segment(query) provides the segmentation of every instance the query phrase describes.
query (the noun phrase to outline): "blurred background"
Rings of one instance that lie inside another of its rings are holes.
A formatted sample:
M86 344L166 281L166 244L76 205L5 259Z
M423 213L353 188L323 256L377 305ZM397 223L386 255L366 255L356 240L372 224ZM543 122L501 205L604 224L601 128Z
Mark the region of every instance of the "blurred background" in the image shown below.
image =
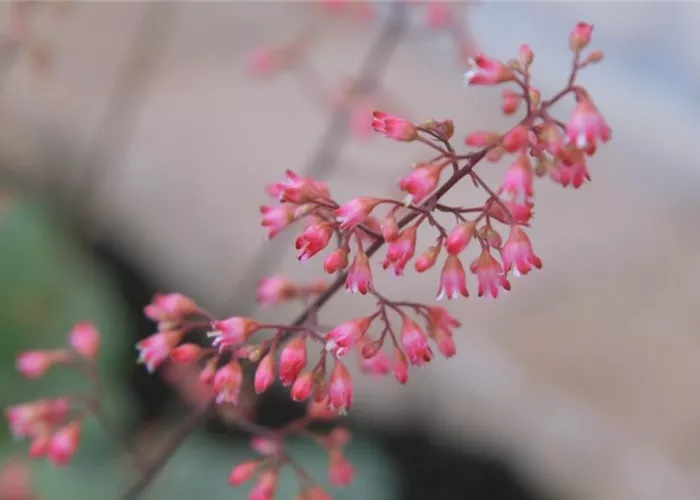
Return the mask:
M198 395L182 382L191 374L164 370L154 377L135 364L134 344L154 330L141 312L156 291L181 291L219 315L256 315L284 322L297 310L257 311L253 287L262 276L280 272L305 281L323 276L321 261L298 265L289 234L267 243L257 217L266 184L280 179L287 168L326 180L340 202L358 195L394 195L396 180L427 151L374 137L366 128L368 115L377 107L416 120L453 118L457 141L475 129L504 130L510 122L499 115L499 90L462 87L466 57L476 49L506 60L526 41L536 51L534 83L546 97L563 87L570 64L567 35L577 20L595 24L593 45L606 51L605 63L584 72L581 79L614 129L614 140L591 161L592 183L575 192L543 181L538 185L536 218L531 235L544 270L515 282L513 292L493 303L473 299L448 306L465 325L456 337L458 356L414 372L409 386L357 376L357 405L346 422L356 435L347 452L357 469L355 485L336 494L337 499L436 500L457 498L643 500L700 498L700 312L696 282L700 274L700 206L696 158L700 73L696 49L700 4L684 3L481 2L477 6L449 2L450 23L424 5L413 7L387 37L391 4L379 2L337 9L311 2L65 3L1 4L3 37L0 69L0 403L4 406L38 397L82 390L81 380L58 370L36 383L15 374L15 355L22 350L60 346L74 321L93 320L104 333L105 405L123 433L142 450L161 447ZM225 481L232 465L252 456L247 437L215 418L185 444L142 498L246 498L247 489L232 490ZM57 470L42 461L32 464L32 480L42 500L119 498L136 476L97 425L87 427L81 451L69 469ZM385 296L431 301L438 277L408 274L402 281L377 280ZM301 412L276 392L252 403L259 422L277 427ZM325 481L327 456L301 439L292 450L313 476ZM322 313L325 323L344 321L367 305L342 293ZM19 443L0 430L0 466L26 453L26 443ZM274 68L268 54L291 43L303 56ZM293 480L286 478L279 499L294 499ZM483 175L497 182L504 170L494 167Z

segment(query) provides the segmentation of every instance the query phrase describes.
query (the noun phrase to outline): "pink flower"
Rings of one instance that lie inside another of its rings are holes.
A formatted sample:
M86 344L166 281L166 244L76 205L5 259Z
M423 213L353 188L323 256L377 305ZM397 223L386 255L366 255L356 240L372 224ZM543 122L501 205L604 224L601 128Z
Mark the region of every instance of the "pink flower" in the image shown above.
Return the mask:
M327 349L333 351L338 356L342 356L346 354L348 350L352 348L366 333L374 319L372 316L367 316L343 323L326 333L325 338L327 345Z
M418 135L416 127L407 120L376 110L373 114L372 126L375 131L383 134L387 137L399 141L404 141L409 142L415 140Z
M566 131L566 136L568 141L575 144L578 149L582 150L586 150L592 147L594 148L599 140L604 143L608 142L612 136L612 131L601 114L589 98L581 98L577 104L571 118L567 124Z
M344 364L337 360L330 377L328 391L330 404L341 413L345 412L352 406L354 391L353 379Z
M400 180L398 185L401 191L408 193L409 197L407 200L408 203L420 203L430 194L434 191L438 184L440 179L440 175L445 165L425 164L418 164L407 176Z
M364 373L373 375L384 376L392 371L392 366L391 361L385 351L380 348L375 350L371 343L369 340L363 339L358 344L359 362L361 371ZM366 357L365 346L370 346L369 352L366 353L370 355Z
M540 259L533 252L531 241L525 232L519 226L514 226L511 230L509 237L504 246L502 253L503 262L506 271L512 271L516 276L528 274L533 268L541 269L542 263Z
M184 364L191 363L198 360L205 352L200 346L189 343L178 345L173 349L170 355L170 357L174 362Z
M306 339L302 336L298 336L289 341L280 353L280 362L279 366L280 378L284 386L288 386L294 383L300 372L307 366L307 360Z
M513 70L498 60L488 57L482 54L478 54L469 62L471 69L465 73L465 85L493 85L513 80L514 76Z
M243 377L243 372L240 364L236 361L232 361L217 370L214 379L213 384L217 403L227 403L238 404L238 400Z
M500 203L492 203L488 210L488 215L493 218L505 224L518 223L516 224L527 225L532 220L534 203L531 201L525 201L521 203L513 200L509 200L507 201L501 201L507 210L507 213Z
M370 197L358 197L341 206L335 211L336 219L340 224L339 229L342 231L353 229L359 225L363 224L380 201L378 199Z
M250 480L254 476L258 469L260 464L260 460L248 460L250 461L243 462L235 466L232 470L229 476L229 484L234 487L239 486Z
M44 429L63 424L70 412L71 408L71 401L67 398L54 398L56 399L42 400L17 405L7 408L6 413L12 434L18 438L34 437L42 433Z
M291 281L281 276L269 276L264 278L259 282L257 290L257 300L259 304L266 306L274 306L291 299L296 295L297 289Z
M330 194L327 184L311 178L302 178L290 170L286 170L286 180L284 182L267 185L267 192L281 203L303 204L318 198L329 198Z
M522 202L526 201L533 196L534 192L533 187L533 171L530 162L525 153L520 153L516 159L509 167L504 181L498 193L511 195L513 199Z
M362 295L366 295L372 288L372 274L369 259L361 247L359 247L355 256L351 267L347 275L345 286L347 291L354 293L359 293Z
M469 146L478 147L486 147L495 145L499 143L502 138L500 134L496 132L488 131L478 131L472 133L465 138L465 144Z
M475 232L476 224L474 221L465 221L456 226L449 234L446 240L445 245L447 250L450 255L458 255L468 246Z
M27 351L22 353L17 357L16 368L19 373L29 379L37 379L42 377L50 368L56 364L69 362L71 358L69 353L61 350L49 351L40 351Z
M584 184L591 179L584 156L578 162L568 165L562 162L557 163L550 171L550 176L553 181L565 188L570 186L577 190L579 188Z
M323 266L325 271L329 274L335 274L338 270L346 268L348 264L348 250L344 247L335 250L328 255L324 262Z
M514 153L522 150L527 147L529 140L529 129L522 125L518 125L504 135L502 141L502 146L508 153Z
M393 367L395 378L400 384L404 385L407 383L409 375L409 370L408 361L405 354L398 347L394 349L394 354Z
M272 353L268 353L259 363L255 373L254 382L254 387L257 394L260 394L264 392L273 384L275 377L275 361Z
M572 31L569 38L570 49L577 52L582 50L588 46L591 40L593 30L594 26L583 22L578 22Z
M394 275L399 276L403 274L405 267L415 254L415 250L417 234L417 226L410 226L402 231L396 240L388 244L387 254L383 266L384 269L388 269L392 266Z
M462 264L459 258L453 255L449 255L446 260L441 273L439 289L437 296L437 300L442 300L445 298L452 300L461 296L468 297L468 292L466 282L466 275Z
M400 229L397 222L395 217L393 215L389 215L381 221L380 225L381 233L386 242L390 242L395 241L398 237L400 233Z
M297 377L292 386L290 393L293 400L299 402L307 400L313 392L314 388L314 377L313 372L304 372Z
M213 345L222 349L229 346L237 346L242 344L255 332L259 329L259 324L251 318L234 316L223 320L212 321L211 325L214 330L207 335L214 338Z
M86 322L82 322L75 325L69 334L69 342L72 348L79 354L86 359L91 360L95 360L99 353L101 343L100 334L96 327L90 323Z
M448 310L439 306L430 306L428 309L429 319L431 327L445 330L449 332L453 329L461 326L460 322L450 314Z
M268 228L268 238L273 238L296 220L296 206L289 204L283 204L275 206L263 206L259 208L262 215L262 226Z
M352 483L355 475L354 469L350 462L345 458L339 448L332 448L329 452L329 456L330 460L328 473L329 481L334 487L340 488L345 487Z
M420 273L424 272L430 269L434 266L441 251L441 244L430 247L417 258L414 265L416 271Z
M520 94L511 89L505 89L502 93L502 110L505 115L511 115L515 113L518 109L523 98Z
M172 331L158 332L138 342L136 346L139 351L138 363L143 363L149 372L153 372L164 362L170 357L172 351L182 338L184 332L173 330Z
M330 224L324 223L308 226L305 230L296 240L295 246L298 252L298 259L303 263L327 247L333 234L333 230Z
M283 444L279 438L274 437L254 436L251 441L251 448L257 453L265 457L278 457L282 455L284 450Z
M470 269L472 273L476 274L478 283L478 297L484 297L482 296L497 298L500 289L508 291L511 287L510 283L503 272L503 268L499 262L494 258L488 250L482 250L480 256L472 262Z
M71 460L77 451L80 443L81 433L81 429L78 423L71 423L59 429L52 437L48 445L47 455L49 459L58 467L66 466Z
M278 473L276 469L265 469L260 475L257 482L250 492L249 495L249 500L274 500L277 491L278 479Z
M438 349L445 358L449 358L453 357L456 353L456 347L450 331L440 328L438 328L434 333L434 338L438 345Z
M199 308L193 300L179 293L172 293L168 294L159 294L155 295L151 303L144 308L144 314L153 321L158 322L180 322L188 316L197 312Z
M409 360L413 365L420 366L429 362L434 356L425 333L416 322L404 315L401 333L401 341Z

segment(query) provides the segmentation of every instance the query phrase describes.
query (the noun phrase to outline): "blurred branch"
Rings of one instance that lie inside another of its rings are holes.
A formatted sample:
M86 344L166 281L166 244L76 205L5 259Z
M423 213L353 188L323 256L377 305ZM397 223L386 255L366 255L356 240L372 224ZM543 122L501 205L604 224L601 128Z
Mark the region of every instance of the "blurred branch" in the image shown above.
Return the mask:
M214 398L203 403L188 415L172 435L163 449L141 472L141 477L127 492L122 498L125 500L132 500L138 498L142 492L146 489L158 473L167 463L181 445L186 441L188 437L208 419L215 405Z
M79 174L72 189L69 188L68 204L83 229L89 230L95 210L90 208L91 198L100 182L109 173L109 169L116 164L117 156L126 151L139 117L139 111L150 89L153 82L175 22L180 3L169 2L150 2L146 4L146 11L140 23L133 45L129 50L109 99L104 117L97 129L93 140L89 145L79 170Z
M369 95L378 87L383 73L398 46L406 24L406 6L401 2L395 2L385 23L378 37L370 47L360 70L356 83L358 92ZM328 126L324 134L320 137L318 145L308 161L303 176L323 179L337 167L341 149L350 135L350 111L343 105L334 109ZM266 271L277 266L284 255L283 248L289 246L288 235L283 233L273 240L268 242L256 253L257 257L245 267L249 270L235 286L236 293L227 303L234 304L242 310L247 310L254 306L252 302L254 295L250 291L255 289L260 276L260 270Z

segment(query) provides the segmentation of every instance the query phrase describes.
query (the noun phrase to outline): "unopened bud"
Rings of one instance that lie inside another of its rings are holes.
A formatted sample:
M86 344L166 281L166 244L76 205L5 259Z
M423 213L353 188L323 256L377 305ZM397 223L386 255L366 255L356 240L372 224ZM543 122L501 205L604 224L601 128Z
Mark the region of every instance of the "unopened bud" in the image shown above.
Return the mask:
M532 63L534 59L534 53L530 47L526 44L522 44L520 48L519 53L520 63L524 69L527 69Z
M601 62L604 58L604 52L601 50L592 50L588 55L584 61L583 64L591 64Z
M370 359L377 355L377 354L384 344L378 340L373 342L364 344L361 350L362 357L365 359Z

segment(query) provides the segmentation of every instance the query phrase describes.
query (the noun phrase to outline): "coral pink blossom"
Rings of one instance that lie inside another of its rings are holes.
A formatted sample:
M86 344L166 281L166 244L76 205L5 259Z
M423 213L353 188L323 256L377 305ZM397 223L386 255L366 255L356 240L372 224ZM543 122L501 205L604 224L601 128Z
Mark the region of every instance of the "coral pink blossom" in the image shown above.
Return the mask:
M17 357L16 368L19 373L29 379L37 379L43 376L55 364L68 362L70 359L70 355L67 351L58 350L54 351L27 351L22 353Z
M294 383L300 372L307 366L307 358L306 339L302 336L294 338L285 345L280 354L279 373L283 385L288 386Z
M187 343L178 346L172 350L170 357L174 362L186 364L187 363L191 363L198 360L206 352L201 347L195 344Z
M343 323L326 333L325 338L327 345L327 349L333 351L336 356L343 356L351 348L360 341L369 328L374 318L370 316L356 319Z
M47 456L54 464L59 467L66 466L71 460L77 451L80 443L81 431L79 424L75 423L70 423L63 427L53 434L48 445Z
M563 162L558 163L550 170L550 178L555 182L566 188L571 186L572 188L577 189L591 179L590 174L587 168L585 157L581 157L577 162L568 165Z
M409 375L409 367L407 358L403 351L397 347L394 349L393 364L393 369L395 378L400 384L404 385L407 383Z
M354 390L354 385L352 377L343 363L336 361L335 365L330 377L328 391L330 405L341 413L346 411L351 408L353 400Z
M438 349L445 358L449 358L453 357L456 353L456 347L451 333L447 330L440 328L434 331L434 338L438 346Z
M434 191L438 184L440 179L440 175L445 165L433 164L418 164L407 176L400 180L398 185L400 190L408 194L407 203L420 203L430 194Z
M465 144L469 146L480 147L485 147L495 145L499 143L502 138L500 134L496 132L488 131L479 131L469 134L465 139Z
M298 259L303 263L327 247L333 234L333 229L331 225L326 223L321 223L309 226L305 230L296 240L295 246L298 252Z
M580 51L587 47L591 40L593 30L594 26L590 24L582 22L578 22L570 34L569 41L570 48L575 51Z
M259 324L251 318L234 316L223 320L216 320L211 322L212 331L207 336L214 337L213 346L218 347L221 349L231 346L237 346L243 344L248 338L251 335L259 329Z
M258 469L260 464L260 460L248 460L250 461L243 462L235 466L232 470L229 476L229 484L235 487L239 486L250 480L254 476Z
M335 211L336 219L340 224L339 229L342 231L353 229L359 225L363 224L380 201L378 199L370 197L358 197L341 206Z
M387 137L399 141L414 141L417 137L417 130L415 126L407 120L379 111L373 112L372 126L375 131L383 134Z
M353 466L345 457L340 450L336 448L332 448L329 452L329 456L330 460L328 473L329 481L334 487L340 488L348 486L353 481L355 474Z
M399 236L395 241L389 243L388 246L386 257L383 263L383 268L387 269L391 268L395 276L399 276L403 275L405 267L415 254L416 241L417 235L417 226L410 226L402 231Z
M441 272L439 288L437 296L437 300L442 300L445 298L452 300L461 296L468 297L468 292L467 288L465 271L459 258L453 255L449 255L446 260Z
M362 248L358 248L347 276L345 286L347 291L364 295L372 290L372 274L369 259Z
M297 292L296 286L287 278L280 276L269 276L262 279L258 285L256 297L259 304L267 306L274 306L294 298Z
M363 373L380 376L384 376L392 371L392 364L390 359L386 352L380 348L374 352L372 352L370 357L365 357L362 348L371 343L368 341L362 341L358 344L359 362L360 368Z
M275 206L263 206L259 208L262 215L261 226L268 228L268 238L273 238L276 236L293 222L296 220L296 206L289 204L282 204Z
M482 54L478 54L469 62L471 67L464 75L466 85L493 85L512 80L515 78L513 70L498 60L488 57Z
M297 376L291 388L290 394L293 400L298 402L307 400L313 392L314 386L314 377L313 372L304 372Z
M275 377L275 360L273 354L269 353L261 360L256 370L254 380L254 387L257 394L260 394L266 391L273 384Z
M143 363L149 372L153 372L164 362L170 357L172 351L182 338L183 332L172 330L174 331L158 332L138 342L136 346L139 352L138 363Z
M420 273L424 272L432 268L435 264L440 253L441 249L441 244L436 246L431 246L417 258L414 264L415 270Z
M249 494L249 500L274 500L277 491L278 481L278 473L276 469L265 469L260 475L255 485L251 490Z
M514 200L522 202L526 201L534 195L533 184L534 178L531 164L525 153L520 153L508 169L503 183L499 190L499 194L506 194L511 196Z
M497 298L498 294L501 289L508 291L511 287L510 283L505 276L502 266L491 254L488 250L482 250L480 256L472 262L470 269L472 273L476 274L478 283L478 297L486 297Z
M286 179L280 183L274 183L267 186L267 193L282 203L304 204L317 198L329 198L329 190L327 184L312 178L303 178L290 170L286 170Z
M449 254L454 255L458 255L467 247L473 236L477 224L473 221L466 221L457 225L449 234L445 243L446 248Z
M243 378L243 373L241 365L236 361L231 361L216 371L213 382L213 387L216 394L216 399L217 403L228 403L237 404Z
M505 224L517 223L523 225L528 225L533 216L533 211L534 203L530 201L519 202L514 200L507 200L500 203L492 203L488 210L488 215L496 220Z
M433 353L428 343L427 335L420 327L417 323L408 317L404 315L401 333L401 342L412 365L420 366L426 364L433 358Z
M503 136L502 143L503 149L510 153L514 153L527 147L529 139L529 129L524 126L520 125L515 127Z
M279 438L275 437L254 436L251 441L251 448L257 453L266 457L280 456L283 452L283 444Z
M99 353L101 342L100 334L95 326L88 322L82 322L75 325L69 334L69 343L74 350L83 357L89 360L95 360Z
M348 262L348 250L343 247L337 249L330 253L324 261L323 267L325 271L329 274L335 274L338 270L347 268Z
M612 135L612 131L602 115L589 98L581 98L578 103L566 127L566 136L569 142L575 144L578 149L585 150L590 147L595 147L598 141L605 143L609 141Z
M503 263L506 271L513 271L514 275L526 275L534 268L540 269L542 266L542 262L533 252L531 241L525 232L519 226L514 226L511 230L509 237L504 246L502 252Z
M455 317L450 314L448 310L440 306L430 306L428 308L429 322L433 327L443 329L450 332L455 328L461 327L460 323Z
M168 294L159 294L154 297L151 303L144 308L144 314L153 321L158 322L164 321L169 322L178 322L184 319L189 315L196 313L198 310L196 303L191 299L179 293L172 293Z
M380 222L380 231L382 235L387 242L391 242L396 240L401 232L396 219L393 215L389 215Z

